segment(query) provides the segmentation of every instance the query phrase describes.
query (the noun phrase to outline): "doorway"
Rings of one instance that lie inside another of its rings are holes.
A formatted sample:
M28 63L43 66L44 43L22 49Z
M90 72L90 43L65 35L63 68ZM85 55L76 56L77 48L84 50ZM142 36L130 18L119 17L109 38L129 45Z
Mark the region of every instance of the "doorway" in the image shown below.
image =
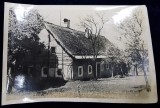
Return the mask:
M97 62L96 65L96 77L99 78L100 78L100 62Z

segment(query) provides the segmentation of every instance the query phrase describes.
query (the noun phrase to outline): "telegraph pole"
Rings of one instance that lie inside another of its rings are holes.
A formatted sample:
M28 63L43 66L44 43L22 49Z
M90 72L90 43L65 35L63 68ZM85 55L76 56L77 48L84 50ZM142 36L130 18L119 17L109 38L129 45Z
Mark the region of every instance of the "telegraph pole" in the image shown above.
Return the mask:
M49 73L50 63L50 33L48 36L48 75L49 77Z
M63 65L63 48L62 50L62 73L64 69L63 68L64 68ZM61 25L61 9L60 11L60 27Z

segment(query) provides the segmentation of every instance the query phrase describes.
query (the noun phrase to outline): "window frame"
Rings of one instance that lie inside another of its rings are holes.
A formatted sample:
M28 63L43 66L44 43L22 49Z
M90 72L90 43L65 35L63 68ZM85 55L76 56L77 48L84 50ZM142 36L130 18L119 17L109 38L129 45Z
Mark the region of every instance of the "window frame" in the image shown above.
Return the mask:
M44 69L48 67L42 67L41 72L41 77L47 77L49 75L44 73Z
M82 77L83 75L83 66L78 66L78 77ZM79 71L80 67L82 71L80 75L80 72Z
M55 54L57 49L57 47L55 46L50 46L56 49L55 50L53 53L51 49L51 54Z
M92 65L88 65L88 74L92 74L93 70L93 69ZM91 72L89 71L89 67L91 67Z

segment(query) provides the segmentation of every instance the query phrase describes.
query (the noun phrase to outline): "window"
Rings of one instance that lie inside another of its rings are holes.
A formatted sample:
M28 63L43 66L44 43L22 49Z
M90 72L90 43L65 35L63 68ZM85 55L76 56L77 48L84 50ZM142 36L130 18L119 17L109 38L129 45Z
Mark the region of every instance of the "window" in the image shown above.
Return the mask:
M33 66L29 66L28 69L28 75L32 76L34 72L34 67Z
M51 54L54 54L56 51L56 47L51 47Z
M101 71L104 71L104 63L101 63L101 67L100 65L101 68Z
M48 68L46 67L42 67L41 74L42 77L47 77L48 72Z
M48 73L48 68L43 68L43 73L46 74Z
M78 66L78 75L79 77L83 76L83 66Z
M92 66L90 65L88 65L88 74L91 74L92 72Z
M62 75L62 69L58 69L57 71L57 75Z

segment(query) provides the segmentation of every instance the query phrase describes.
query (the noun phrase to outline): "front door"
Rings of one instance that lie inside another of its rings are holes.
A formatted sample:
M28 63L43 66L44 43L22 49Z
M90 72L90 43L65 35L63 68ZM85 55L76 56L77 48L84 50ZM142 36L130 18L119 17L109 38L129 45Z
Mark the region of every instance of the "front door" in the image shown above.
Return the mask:
M96 77L99 78L100 78L100 63L98 61L96 64Z

